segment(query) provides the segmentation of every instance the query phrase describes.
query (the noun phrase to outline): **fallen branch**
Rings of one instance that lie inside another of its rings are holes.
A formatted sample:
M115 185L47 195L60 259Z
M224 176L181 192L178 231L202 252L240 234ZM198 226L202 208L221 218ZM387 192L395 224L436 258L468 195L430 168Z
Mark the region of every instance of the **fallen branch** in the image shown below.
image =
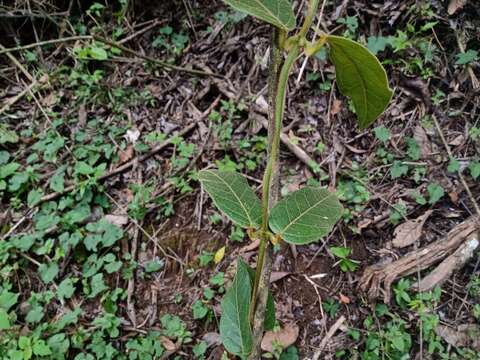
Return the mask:
M465 243L472 247L478 247L478 229L477 225L480 218L477 216L473 216L454 227L444 238L436 241L423 248L412 251L398 260L388 264L377 264L366 268L359 282L359 286L362 290L367 291L370 299L376 299L383 291L384 301L387 304L391 298L391 285L396 279L416 273L446 258L448 263L457 266L463 265L466 261L452 261L451 256L458 257L465 249L461 246ZM440 276L433 271L428 277L428 282L422 280L420 290L432 288L439 284L445 280L444 276ZM452 268L442 263L439 267L442 274L449 274L456 268Z
M319 348L312 358L313 360L317 360L320 359L320 355L330 339L332 338L336 331L338 331L346 320L346 318L342 315L332 326L327 333L320 344Z

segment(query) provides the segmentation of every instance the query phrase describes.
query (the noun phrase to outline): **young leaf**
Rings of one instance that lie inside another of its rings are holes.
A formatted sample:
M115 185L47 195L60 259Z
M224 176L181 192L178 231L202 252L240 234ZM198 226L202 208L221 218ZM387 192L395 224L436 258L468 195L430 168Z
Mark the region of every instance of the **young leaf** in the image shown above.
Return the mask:
M252 291L252 287L249 275L249 268L247 264L240 259L237 260L237 270L235 278L231 286L226 293L221 303L222 313L219 326L221 339L223 344L227 351L242 358L246 357L251 353L253 343L252 332L249 321L250 300Z
M226 214L233 222L242 227L247 228L258 228L261 221L261 205L260 201L254 192L249 186L245 178L239 174L234 172L222 172L214 170L204 170L199 172L199 179L207 193L211 196L217 208Z
M288 195L276 204L271 211L269 222L270 227L274 233L280 235L286 242L296 244L307 244L318 240L325 235L329 233L342 214L343 208L335 194L325 189L313 187L306 187Z
M296 23L295 16L291 4L289 0L222 0L227 4L239 11L249 14L284 30L294 30Z
M360 128L363 129L367 127L384 111L392 96L392 91L389 87L386 72L376 57L366 48L358 43L343 37L329 35L327 39L330 49L330 58L336 69L336 77L339 88L342 93L352 99L359 120Z

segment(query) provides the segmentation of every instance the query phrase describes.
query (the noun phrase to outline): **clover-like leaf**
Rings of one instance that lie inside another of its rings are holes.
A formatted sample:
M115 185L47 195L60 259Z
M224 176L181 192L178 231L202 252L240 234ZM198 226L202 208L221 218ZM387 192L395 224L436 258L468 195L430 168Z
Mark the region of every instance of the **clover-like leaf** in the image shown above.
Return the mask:
M386 108L392 96L392 91L389 87L386 73L380 62L367 48L356 42L343 37L328 35L327 39L330 49L330 58L336 69L336 79L341 93L351 98L354 104L357 115L359 120L360 128L364 129L370 125Z
M227 4L237 10L253 16L284 30L294 30L296 23L295 16L291 4L289 0L222 0Z
M199 179L207 193L210 195L218 209L225 213L233 222L242 227L247 228L258 228L261 222L262 211L261 210L261 204L259 199L242 175L232 171L203 170L199 172Z
M221 303L222 312L219 327L221 340L227 351L242 358L246 358L252 350L253 342L252 330L249 321L249 314L252 289L252 285L250 280L249 269L248 265L240 259L237 260L237 271L233 282L231 286L227 291Z
M286 242L294 244L307 244L318 240L330 232L335 224L340 218L342 214L343 208L336 195L325 189L314 187L306 187L288 195L274 206L270 213L269 224L273 232L283 238Z

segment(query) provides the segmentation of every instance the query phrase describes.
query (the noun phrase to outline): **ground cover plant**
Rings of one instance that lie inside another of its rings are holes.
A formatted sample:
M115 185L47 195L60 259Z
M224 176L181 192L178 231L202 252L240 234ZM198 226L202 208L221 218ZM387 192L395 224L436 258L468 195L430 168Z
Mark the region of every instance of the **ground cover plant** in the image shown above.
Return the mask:
M474 1L319 1L315 12L307 1L280 1L281 7L265 14L239 0L103 1L30 0L0 3L0 359L202 359L223 360L243 357L271 359L479 359L478 331L480 327L478 242L479 160L479 10ZM343 80L352 76L352 67L342 61L342 45L351 48L384 68L393 92L387 107L369 127L359 100ZM299 207L281 206L298 195L305 205L322 191L337 210L310 216L317 223L330 219L322 231L289 226L284 237L284 212ZM245 187L246 212L212 193L229 188L210 179L213 175L222 175ZM272 164L268 206L262 207L263 177ZM258 267L262 236L266 236L263 266ZM268 209L267 234L261 232L264 210ZM284 92L276 90L283 67ZM233 309L244 316L232 319L225 315ZM262 273L254 296L256 270ZM281 143L272 151L275 135Z

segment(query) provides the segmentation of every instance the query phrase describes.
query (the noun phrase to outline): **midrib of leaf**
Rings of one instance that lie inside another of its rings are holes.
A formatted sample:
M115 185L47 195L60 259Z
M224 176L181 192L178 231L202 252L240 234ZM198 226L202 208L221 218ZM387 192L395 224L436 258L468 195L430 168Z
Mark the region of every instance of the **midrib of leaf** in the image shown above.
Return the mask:
M366 82L361 73L359 70L359 68L356 63L352 59L352 57L348 55L348 53L343 50L341 46L337 46L337 52L338 50L342 52L345 56L352 64L361 80L362 85L363 83L362 91L364 103L365 111L365 117L369 116L368 115L368 104L367 97Z
M247 209L245 207L241 199L236 193L232 187L222 178L215 173L209 171L209 173L214 175L216 177L227 186L234 196L238 201L240 205L245 213L248 220L251 226L255 225L254 224Z
M239 285L238 282L235 290L236 308L238 310L239 308L238 306L239 302L238 291ZM237 320L238 324L239 324L240 331L241 333L241 319L240 312L236 310ZM240 339L242 351L243 353L245 350L245 345L244 343L242 334L240 333ZM250 301L250 299L247 300Z
M333 194L330 194L328 195L314 204L314 205L309 207L309 208L302 212L295 218L282 230L281 234L282 234L286 233L288 228L298 221L299 218L303 217L303 216L314 208L315 208L323 202L327 200L330 196L333 196ZM296 198L295 201L297 201ZM287 212L288 214L288 209Z

